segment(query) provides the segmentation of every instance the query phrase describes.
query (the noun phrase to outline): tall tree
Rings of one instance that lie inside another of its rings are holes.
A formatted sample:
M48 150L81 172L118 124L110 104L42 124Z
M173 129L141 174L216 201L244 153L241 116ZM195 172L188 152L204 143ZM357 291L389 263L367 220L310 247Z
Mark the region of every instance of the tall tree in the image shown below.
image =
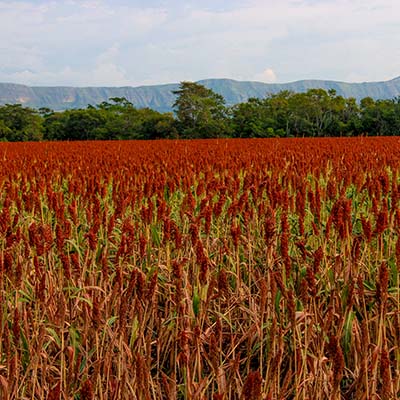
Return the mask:
M15 104L13 105L7 104L0 107L0 119L2 121L2 132L3 140L12 141L35 141L43 139L43 130L42 119L35 109L24 107L20 104ZM5 129L6 126L9 129Z
M228 132L227 110L225 106L224 98L220 95L198 83L190 82L181 82L179 89L173 92L177 97L173 106L175 110L178 121L178 127L180 132L187 137L216 137L225 136Z

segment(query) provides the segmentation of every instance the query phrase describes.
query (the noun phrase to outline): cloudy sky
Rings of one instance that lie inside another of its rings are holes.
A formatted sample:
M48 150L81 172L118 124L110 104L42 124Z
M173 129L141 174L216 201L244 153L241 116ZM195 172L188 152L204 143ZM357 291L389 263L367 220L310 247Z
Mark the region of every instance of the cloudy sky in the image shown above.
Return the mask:
M65 0L55 1L33 0L18 1L0 0L0 81L37 85L118 86L166 83L209 78L230 78L240 80L255 80L267 82L285 82L311 78L350 81L376 81L390 79L400 75L400 0L394 0L180 0Z

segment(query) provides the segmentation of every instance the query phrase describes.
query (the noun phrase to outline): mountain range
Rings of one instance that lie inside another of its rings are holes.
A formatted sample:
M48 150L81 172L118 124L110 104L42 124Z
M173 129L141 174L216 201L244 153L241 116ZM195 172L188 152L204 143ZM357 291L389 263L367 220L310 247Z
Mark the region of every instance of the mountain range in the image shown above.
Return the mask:
M95 105L114 97L125 97L138 108L148 107L163 112L171 111L175 98L172 91L178 89L179 84L170 84L134 87L75 87L59 86L49 87L29 86L11 83L0 83L0 104L20 104L34 108L46 107L57 111L74 108L85 108L88 104ZM220 94L225 98L227 106L246 101L250 97L262 98L269 94L273 94L285 90L296 92L304 92L312 88L335 89L338 95L346 97L353 97L359 100L366 97L371 97L375 99L390 99L400 96L400 76L389 81L356 83L352 83L324 80L304 80L288 83L279 83L270 84L259 82L239 81L228 79L214 79L202 80L197 82Z

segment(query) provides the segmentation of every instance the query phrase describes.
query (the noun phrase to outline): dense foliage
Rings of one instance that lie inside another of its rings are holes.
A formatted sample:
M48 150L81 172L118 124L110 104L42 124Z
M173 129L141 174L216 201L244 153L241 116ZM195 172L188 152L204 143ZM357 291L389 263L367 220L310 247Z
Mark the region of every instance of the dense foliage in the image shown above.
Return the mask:
M400 248L400 139L377 138L163 141L19 143L0 143L0 399L146 400L173 399L253 400L272 399L398 399L400 395L400 299L399 280Z
M347 99L337 95L334 90L311 89L304 93L296 93L285 91L259 99L253 98L232 107L226 107L223 97L199 84L190 82L182 82L179 89L173 93L177 96L174 106L175 113L161 113L148 108L138 110L124 98L113 98L96 106L89 105L86 109L77 109L57 112L47 109L35 110L17 105L0 106L0 140L8 141L59 140L90 140L192 138L239 137L243 138L256 137L315 137L368 135L373 136L388 136L397 135L400 130L400 98L375 101L371 98L364 98L359 104L352 98Z

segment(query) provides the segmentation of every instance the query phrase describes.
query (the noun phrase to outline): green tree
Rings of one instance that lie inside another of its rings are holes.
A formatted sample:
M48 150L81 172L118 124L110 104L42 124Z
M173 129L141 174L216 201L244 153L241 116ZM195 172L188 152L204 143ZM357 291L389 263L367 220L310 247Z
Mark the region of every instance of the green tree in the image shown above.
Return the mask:
M337 111L339 115L338 120L338 124L339 128L338 131L332 133L332 136L342 135L349 136L356 136L362 134L362 129L360 115L360 109L355 98L345 98L347 99L340 98L344 101L344 105L339 107Z
M13 136L13 131L7 126L6 125L3 120L0 120L0 141L11 141Z
M52 112L54 113L49 113L44 116L44 120L43 124L44 128L44 139L52 141L53 140L65 140L69 139L68 136L66 127L68 116L66 112Z
M272 114L269 103L267 99L250 98L247 102L240 103L232 107L231 111L232 127L233 127L234 137L248 138L259 137L274 137L282 135L284 132L276 130L277 122Z
M24 107L20 104L11 105L7 104L0 107L0 121L2 121L2 134L3 140L12 141L37 141L43 139L43 121L40 115L34 110L30 108Z
M290 101L290 108L292 112L292 129L294 130L295 136L310 136L314 137L319 136L327 136L332 129L331 125L334 120L333 99L335 99L336 93L335 91L326 92L324 89L311 89L304 93L297 93L292 95Z
M400 112L398 102L396 99L390 100L380 100L374 101L372 98L368 97L361 100L360 106L361 108L361 124L364 132L370 135L382 136L385 135L396 135L399 133L400 123Z
M178 123L178 129L183 136L194 138L220 137L229 134L229 127L224 98L220 95L198 83L190 82L181 82L179 89L173 92L177 97L173 106L176 112Z
M97 106L104 116L106 121L103 131L104 129L103 139L137 139L138 137L141 124L137 109L124 97L113 97L115 98L110 98L108 102L103 102Z
M287 89L276 94L269 95L264 101L271 119L275 123L273 123L276 136L283 136L288 137L293 136L294 133L292 132L291 123L293 120L293 109L292 98L295 94Z
M160 113L154 110L147 108L138 110L138 115L140 122L140 126L138 126L138 133L139 139L145 139L150 140L155 139L170 138L174 138L178 137L175 120L172 113Z
M107 121L105 114L95 108L88 108L86 109L68 110L66 113L67 118L65 126L65 137L62 139L81 140L85 140L104 139L104 127Z

